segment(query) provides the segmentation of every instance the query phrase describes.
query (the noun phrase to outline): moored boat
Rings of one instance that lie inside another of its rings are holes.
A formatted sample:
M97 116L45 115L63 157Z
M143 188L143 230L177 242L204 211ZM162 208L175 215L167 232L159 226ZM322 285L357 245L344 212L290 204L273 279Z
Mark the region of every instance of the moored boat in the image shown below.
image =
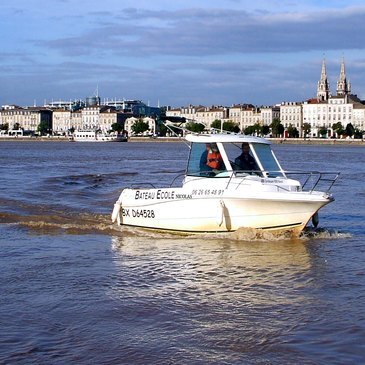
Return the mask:
M172 186L165 188L152 187L146 188L124 188L113 208L112 219L120 224L155 229L188 233L211 232L224 232L235 231L241 228L252 228L271 231L288 231L298 236L312 218L316 221L320 209L334 200L329 191L340 174L336 172L287 172L283 170L271 148L271 143L263 138L231 134L220 134L200 135L188 134L185 139L189 142L190 152L186 169L181 185L177 187Z
M99 131L75 131L70 138L70 141L79 142L125 142L129 139L123 134L119 134L115 132L107 133L106 133Z

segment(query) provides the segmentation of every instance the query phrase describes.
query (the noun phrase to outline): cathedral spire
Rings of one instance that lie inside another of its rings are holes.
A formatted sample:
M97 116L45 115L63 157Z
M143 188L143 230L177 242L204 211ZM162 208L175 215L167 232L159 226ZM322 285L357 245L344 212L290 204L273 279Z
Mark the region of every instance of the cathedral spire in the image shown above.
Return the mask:
M351 90L351 87L349 82L347 82L345 68L345 63L343 58L341 65L340 74L337 84L337 89L336 89L338 97L339 96L344 96L349 94Z
M317 100L320 101L324 101L328 100L330 94L328 78L327 79L326 64L325 59L323 59L322 65L321 76L319 82L318 80L317 95Z

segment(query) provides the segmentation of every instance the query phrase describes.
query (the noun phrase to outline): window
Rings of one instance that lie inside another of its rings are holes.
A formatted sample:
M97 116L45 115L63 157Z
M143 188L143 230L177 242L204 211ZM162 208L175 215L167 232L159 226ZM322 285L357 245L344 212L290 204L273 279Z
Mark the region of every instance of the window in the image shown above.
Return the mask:
M281 171L281 169L276 160L271 149L270 145L262 144L253 144L253 147L261 163L264 170L264 171L268 172L268 177L282 177L283 175Z
M205 154L207 150L207 143L192 143L190 153L189 160L187 168L187 175L194 176L199 176L212 177L216 173L210 174L210 169L205 167L207 157ZM224 166L219 169L222 170L226 170Z

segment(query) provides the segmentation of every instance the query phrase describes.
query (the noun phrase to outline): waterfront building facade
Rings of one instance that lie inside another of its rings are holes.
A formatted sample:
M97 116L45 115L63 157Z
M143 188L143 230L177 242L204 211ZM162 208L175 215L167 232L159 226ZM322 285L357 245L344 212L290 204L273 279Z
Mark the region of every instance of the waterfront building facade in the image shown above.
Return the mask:
M332 126L340 122L344 129L350 123L357 129L362 123L360 120L362 113L357 113L356 123L354 124L353 112L355 103L361 104L357 97L350 94L351 88L350 84L347 80L344 59L341 63L340 74L337 82L336 95L331 94L327 75L325 59L323 60L321 74L317 89L317 98L308 100L303 103L303 124L308 123L311 128L310 137L318 137L322 136L327 137L337 136ZM323 135L323 131L328 131Z
M157 131L156 124L156 119L149 117L142 118L138 118L134 116L130 116L125 120L124 125L124 129L127 133L128 136L134 136L133 125L140 120L148 124L148 130L143 134L146 135L155 135Z
M98 105L94 105L83 108L81 111L82 121L82 130L94 130L99 129L100 123L100 115L101 107Z
M179 117L180 119L182 112L182 108L168 108L165 113L166 117ZM193 121L195 121L194 118Z
M354 127L361 131L365 131L365 105L359 102L355 102L353 105L353 114L352 123Z
M348 124L352 122L352 118L353 104L349 102L347 96L337 96L335 97L330 97L326 102L314 99L307 101L303 104L303 123L308 123L311 127L311 137L320 137L320 130L325 129L328 131L326 136L329 137L335 135L332 128L333 124L340 123L345 127Z
M327 73L327 61L323 60L315 97L302 102L285 102L271 106L263 106L259 107L245 103L233 105L229 107L221 106L214 106L190 105L172 109L167 107L166 117L178 117L185 118L187 122L194 122L203 124L208 132L215 119L223 122L230 121L236 124L243 133L247 127L257 124L264 126L270 126L274 119L279 119L286 130L291 127L297 128L300 136L303 136L303 124L308 124L311 130L308 136L313 137L337 137L332 125L340 123L344 130L350 122L354 128L363 132L365 128L365 102L351 94L351 85L347 78L344 59L342 60L335 94L331 94ZM87 97L86 103L78 99L72 102L54 101L46 103L47 107L28 107L24 108L14 105L4 105L0 111L0 122L1 126L8 125L9 129L19 128L25 130L36 132L41 122L48 123L55 134L68 134L70 130L88 130L99 129L105 132L111 130L114 123L121 124L129 134L133 134L131 127L134 122L143 119L149 126L149 133L156 134L156 121L159 117L161 110L157 107L151 107L138 100L113 99L101 101L100 96ZM284 136L288 135L285 131Z
M73 128L75 130L83 130L82 115L82 110L80 109L78 110L76 110L71 113L71 124L70 122L71 128Z
M106 133L112 130L112 126L117 123L120 119L121 113L119 113L113 108L109 107L105 107L100 110L99 119L99 129Z
M123 122L122 112L118 112L114 107L106 106L92 105L87 107L86 107L81 110L81 125L82 123L81 129L84 130L99 130L99 129L103 132L107 132L111 130L114 123Z
M52 111L46 108L40 107L29 107L25 108L17 107L12 108L4 109L1 112L1 116L2 124L8 125L8 130L18 129L22 129L23 131L36 132L38 128L41 123L48 127L46 129L52 129Z
M260 125L264 124L262 122L261 111L259 108L253 107L249 105L249 106L246 107L242 109L241 114L242 112L242 121L240 127L241 131L244 131L247 127L252 126L256 124L260 124Z
M228 116L229 120L236 124L236 125L241 126L242 124L242 109L243 105L241 104L234 104L236 105L232 105L228 110Z
M133 136L134 134L132 127L139 119L133 116L131 116L125 120L124 128L127 133L128 136Z
M228 119L239 126L240 130L243 131L248 127L256 124L260 124L261 126L265 125L265 120L271 119L268 125L272 122L273 111L273 107L262 109L258 108L251 104L240 104L231 106L229 109Z
M302 133L302 122L303 118L302 113L302 103L296 102L283 102L280 106L279 111L280 109L279 118L286 131L290 126L297 129L299 133L300 137Z
M197 110L196 115L196 122L200 123L206 126L207 129L210 129L212 124L215 120L219 120L223 122L228 120L228 108L220 106L211 106L213 107L200 108Z
M106 106L90 106L79 110L71 111L67 109L58 109L53 111L53 132L56 134L69 134L71 129L78 130L99 130L106 132L112 130L112 125L115 123L119 123L123 126L124 119L124 114L115 110L115 108Z
M280 106L276 105L274 106L264 106L260 108L262 124L264 126L270 126L274 119L280 119L280 115L281 111Z
M72 115L73 115L72 111L68 109L56 109L54 110L53 111L53 133L59 135L67 135L72 127L73 125Z

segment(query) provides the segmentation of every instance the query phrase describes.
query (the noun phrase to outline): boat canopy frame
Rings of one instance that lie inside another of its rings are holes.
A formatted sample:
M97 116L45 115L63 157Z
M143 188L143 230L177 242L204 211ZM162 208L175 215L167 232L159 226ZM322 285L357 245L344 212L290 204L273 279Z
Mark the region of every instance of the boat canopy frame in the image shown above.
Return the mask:
M235 138L209 138L202 141L202 139L194 139L190 141L190 152L186 169L186 176L223 177L229 176L222 173L247 174L255 174L264 177L275 177L286 178L285 174L269 144L264 142L260 139L254 137L252 138L245 138L244 140ZM241 149L242 143L247 143L250 148L250 154L256 163L257 169L253 170L243 170L235 164L235 159L241 155L242 151ZM207 148L209 148L213 145L217 146L223 162L220 169L212 169L206 166L205 161L201 161ZM246 142L247 139L251 142Z

